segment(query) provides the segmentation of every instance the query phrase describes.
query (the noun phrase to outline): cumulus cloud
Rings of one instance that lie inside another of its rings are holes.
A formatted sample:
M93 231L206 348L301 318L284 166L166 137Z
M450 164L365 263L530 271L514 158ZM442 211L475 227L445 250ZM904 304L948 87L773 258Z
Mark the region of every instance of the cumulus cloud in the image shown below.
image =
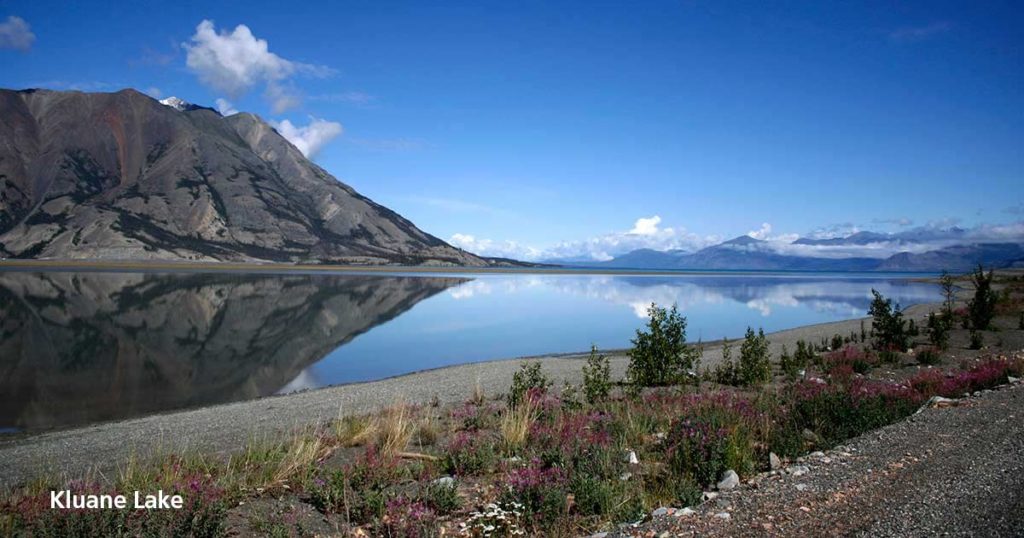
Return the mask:
M753 238L765 241L780 242L786 242L786 243L794 241L800 237L799 234L792 233L772 235L773 228L770 223L764 222L758 230L749 231L746 235Z
M267 40L256 38L248 26L239 24L233 31L217 31L213 22L204 19L196 28L195 34L183 46L186 51L186 66L197 75L202 83L233 98L237 98L255 86L264 84L266 96L277 114L297 105L300 101L294 90L286 82L295 75L322 77L333 75L334 70L328 67L301 63L288 60L270 51Z
M294 145L308 158L313 158L325 144L341 134L343 130L341 123L328 121L310 116L310 123L305 126L297 126L286 120L271 123L281 135Z
M6 20L0 24L0 49L5 48L25 51L29 51L36 38L35 34L32 32L29 24L21 18L16 16L8 16Z
M230 116L238 113L238 110L234 108L233 104L226 99L222 98L215 99L215 105L218 111L224 116Z
M658 232L658 225L660 224L661 220L660 216L656 215L649 218L641 218L636 221L633 228L628 232L629 234L644 235L656 235Z

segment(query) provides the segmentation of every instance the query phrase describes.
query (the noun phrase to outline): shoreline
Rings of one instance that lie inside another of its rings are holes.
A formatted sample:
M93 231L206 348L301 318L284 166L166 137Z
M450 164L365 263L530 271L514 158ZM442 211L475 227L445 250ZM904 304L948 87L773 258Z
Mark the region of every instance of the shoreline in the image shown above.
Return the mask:
M539 361L550 379L559 387L565 381L577 384L581 378L581 367L589 352L489 360L425 370L378 380L338 385L238 402L168 412L136 418L48 432L16 434L13 438L0 439L0 487L10 487L44 473L71 476L113 473L129 459L145 459L159 454L193 451L226 455L254 439L273 438L289 431L340 417L372 413L400 401L415 404L437 401L444 405L465 401L478 386L489 398L508 390L514 373L523 361ZM793 352L797 340L815 342L835 334L846 335L860 330L861 322L870 318L861 317L796 327L768 334L771 353L776 357L784 344ZM623 379L628 361L624 350L602 352L610 359L612 379ZM704 343L703 367L715 366L721 359L721 341ZM927 303L907 307L904 311L908 319L921 320L940 303Z
M372 265L334 265L245 262L216 262L164 261L142 262L132 261L44 260L0 259L0 271L13 270L123 272L228 272L279 274L298 273L327 274L356 274L365 273L380 274L523 274L655 276L740 276L763 275L786 276L829 275L846 275L864 277L893 275L912 280L921 279L928 280L936 278L939 273L929 272L752 270L694 270L632 269L573 267L556 265L513 267L500 266L490 267Z

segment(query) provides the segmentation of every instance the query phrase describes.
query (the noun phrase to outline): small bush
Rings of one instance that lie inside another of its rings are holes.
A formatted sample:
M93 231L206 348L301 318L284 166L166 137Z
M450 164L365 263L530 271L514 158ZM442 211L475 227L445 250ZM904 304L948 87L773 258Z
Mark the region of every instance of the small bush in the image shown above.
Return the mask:
M995 312L998 296L991 286L994 276L991 270L986 274L980 264L972 276L972 281L975 287L974 295L968 304L968 311L972 329L983 330L988 329Z
M526 362L521 365L520 370L513 374L513 379L507 399L507 403L510 408L514 408L523 401L528 391L536 391L542 394L547 392L553 382L543 373L540 361Z
M583 367L583 390L586 401L592 405L606 401L610 394L611 389L610 366L608 358L603 355L598 355L596 346L592 346L591 353L587 360L587 364Z
M934 346L941 350L948 348L949 332L951 326L952 318L944 313L937 315L933 312L928 315L927 325L929 332L929 340Z
M441 482L430 482L422 489L420 497L420 501L436 513L442 515L448 514L458 509L461 505L461 501L454 483L448 484Z
M875 339L875 349L889 351L906 351L908 347L908 337L905 327L905 320L898 304L893 307L892 300L884 297L872 288L873 299L869 312L872 317L872 329Z
M844 342L843 338L839 334L835 334L832 338L830 343L830 347L833 351L841 348L844 346Z
M723 339L722 350L722 358L720 363L716 366L711 378L717 383L724 385L739 385L739 381L737 368L732 359L732 343L727 339Z
M793 357L794 362L802 368L804 368L810 364L817 364L819 360L813 349L813 347L803 340L798 340L796 346L797 346Z
M916 358L918 362L923 365L934 365L940 362L940 349L936 347L920 346L916 351Z
M627 378L635 387L646 386L662 386L683 382L693 368L700 355L698 348L686 345L686 318L680 315L675 304L669 311L652 303L648 311L649 319L646 330L638 329L632 342L633 346L629 353L630 361L627 372Z
M972 328L970 331L970 349L975 350L979 350L983 347L984 341L983 334L978 330Z
M787 347L783 344L779 360L781 369L787 378L791 380L796 379L799 375L800 370L803 369L804 365L802 365L797 361L795 356L791 356L788 351Z
M741 346L738 377L741 383L748 386L757 385L767 382L771 379L771 365L767 338L761 328L755 336L752 328L748 327L743 344Z
M502 501L506 503L514 502L523 506L523 513L532 515L536 526L542 527L553 522L566 513L567 503L566 474L563 469L552 467L544 468L540 460L535 459L526 467L509 471L505 479L506 489L502 496Z
M471 475L490 470L498 461L498 453L494 439L478 432L458 432L451 438L446 447L442 459L443 467L447 473L455 475Z
M702 486L707 486L716 482L722 473L728 469L736 469L739 473L750 467L748 438L736 424L723 424L721 421L702 417L695 417L676 421L671 428L667 437L669 449L669 469L674 477L682 479L690 479Z

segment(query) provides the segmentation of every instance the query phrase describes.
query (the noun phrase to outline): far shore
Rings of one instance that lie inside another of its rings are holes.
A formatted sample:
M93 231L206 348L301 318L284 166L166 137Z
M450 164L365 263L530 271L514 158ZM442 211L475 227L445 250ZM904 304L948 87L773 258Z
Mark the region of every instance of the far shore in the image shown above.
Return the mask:
M161 414L52 432L16 436L0 441L0 486L10 487L44 474L78 476L94 472L101 476L109 476L130 459L193 450L208 453L228 453L239 449L252 439L272 438L292 430L344 416L371 413L396 403L421 404L437 402L443 405L466 401L478 386L489 398L507 391L514 373L525 359L540 361L546 374L561 388L563 382L578 383L587 353L562 354L461 364L374 381L334 386L301 392ZM771 352L776 358L784 344L792 352L798 340L817 342L824 338L860 332L863 323L870 329L870 317L797 327L769 334ZM624 378L628 358L623 350L604 352L610 359L613 380ZM721 341L703 343L702 367L713 366L721 361ZM941 304L916 304L904 310L907 317L921 322Z
M899 275L906 278L911 278L936 274L931 272L872 272L753 270L656 270L580 267L545 265L514 267L505 266L477 267L433 265L406 266L402 265L354 265L298 264L267 262L215 262L155 260L151 261L57 259L38 260L16 259L0 259L0 270L82 271L213 272L294 273L352 274L365 273L502 274L532 274L577 275L586 274L644 276L712 275L716 276L735 275L789 275L798 276L818 274L841 275Z

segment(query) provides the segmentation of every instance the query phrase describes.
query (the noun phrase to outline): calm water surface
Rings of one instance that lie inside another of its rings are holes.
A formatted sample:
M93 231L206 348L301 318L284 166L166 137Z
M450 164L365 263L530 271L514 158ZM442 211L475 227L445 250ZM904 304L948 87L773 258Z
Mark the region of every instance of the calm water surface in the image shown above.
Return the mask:
M627 347L650 302L676 304L688 319L690 340L740 337L748 325L769 331L866 315L872 287L905 305L939 300L938 287L909 280L906 275L797 274L640 276L515 274L511 275L362 275L46 272L0 271L0 432L65 427L337 384L369 380L466 362L588 349L591 343L606 349Z

